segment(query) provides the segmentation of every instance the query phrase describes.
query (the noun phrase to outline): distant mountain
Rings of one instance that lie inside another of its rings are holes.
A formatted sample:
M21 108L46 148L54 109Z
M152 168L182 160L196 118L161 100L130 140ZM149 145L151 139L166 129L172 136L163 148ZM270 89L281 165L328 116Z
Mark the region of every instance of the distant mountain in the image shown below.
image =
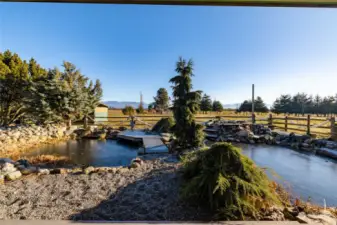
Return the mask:
M226 109L237 109L240 105L240 103L235 103L233 104L225 104L222 106Z
M104 101L103 103L107 105L112 108L121 109L125 107L126 106L132 106L134 108L138 108L138 107L140 103L139 102L135 102L119 101ZM143 102L143 106L146 110L148 108L148 104L144 103Z
M222 106L226 109L238 109L236 108L240 107L241 103L236 103L232 104L225 104ZM271 104L266 104L266 105L269 109L273 106Z

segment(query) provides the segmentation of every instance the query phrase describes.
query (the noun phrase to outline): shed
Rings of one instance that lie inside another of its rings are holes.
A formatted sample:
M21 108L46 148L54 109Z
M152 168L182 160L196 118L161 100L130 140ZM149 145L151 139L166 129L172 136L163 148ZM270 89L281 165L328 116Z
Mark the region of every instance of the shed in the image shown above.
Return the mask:
M108 120L108 109L109 109L108 105L107 105L103 103L99 103L97 107L95 109L94 115L95 119L95 123L98 122L107 122Z

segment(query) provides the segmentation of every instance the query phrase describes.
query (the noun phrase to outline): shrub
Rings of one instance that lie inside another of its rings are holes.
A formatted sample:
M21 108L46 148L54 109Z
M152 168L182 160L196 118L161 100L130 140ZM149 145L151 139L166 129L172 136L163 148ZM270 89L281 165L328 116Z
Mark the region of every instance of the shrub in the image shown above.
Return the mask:
M161 119L156 123L152 129L152 131L160 133L165 133L173 131L172 130L173 125L174 127L174 120L171 118L163 118Z
M135 114L135 111L133 107L131 106L126 106L126 107L122 109L123 114L126 115L130 116Z
M182 188L182 194L184 198L194 201L202 205L206 204L215 212L218 219L243 219L247 216L253 218L258 218L260 210L266 209L271 206L280 204L280 200L273 186L273 183L269 181L264 171L255 165L252 160L242 154L239 149L228 143L218 143L208 149L204 149L190 153L183 157L185 183Z

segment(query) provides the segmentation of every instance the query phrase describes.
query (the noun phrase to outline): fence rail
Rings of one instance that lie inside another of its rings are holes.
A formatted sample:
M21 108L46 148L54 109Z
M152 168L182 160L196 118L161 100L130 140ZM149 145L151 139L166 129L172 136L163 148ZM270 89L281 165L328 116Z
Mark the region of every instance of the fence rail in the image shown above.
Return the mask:
M314 134L322 136L328 136L337 139L337 129L335 119L334 117L328 118L313 118L309 115L305 117L287 117L289 116L279 117L281 116L273 117L271 113L268 117L259 116L253 119L251 116L243 115L223 115L201 116L199 115L195 117L197 122L205 122L213 119L222 118L228 120L240 120L252 122L253 120L257 124L261 124L268 125L272 129L288 131L294 131L302 133L310 134ZM173 115L138 115L138 124L136 121L136 126L140 128L144 128L153 126L157 122L162 118L173 118ZM130 127L128 116L110 116L106 117L97 117L94 119L105 119L108 121L98 121L95 123L100 124L114 126L121 126Z

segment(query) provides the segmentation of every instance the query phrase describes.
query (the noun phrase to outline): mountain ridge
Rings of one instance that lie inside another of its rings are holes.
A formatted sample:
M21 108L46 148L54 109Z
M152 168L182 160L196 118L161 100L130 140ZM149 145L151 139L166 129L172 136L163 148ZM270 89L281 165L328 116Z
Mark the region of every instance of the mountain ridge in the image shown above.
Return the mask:
M132 106L134 108L138 108L140 103L141 102L127 101L103 101L103 103L107 105L111 108L121 109L125 107L126 106ZM148 104L147 103L143 103L143 107L146 108L148 108Z

